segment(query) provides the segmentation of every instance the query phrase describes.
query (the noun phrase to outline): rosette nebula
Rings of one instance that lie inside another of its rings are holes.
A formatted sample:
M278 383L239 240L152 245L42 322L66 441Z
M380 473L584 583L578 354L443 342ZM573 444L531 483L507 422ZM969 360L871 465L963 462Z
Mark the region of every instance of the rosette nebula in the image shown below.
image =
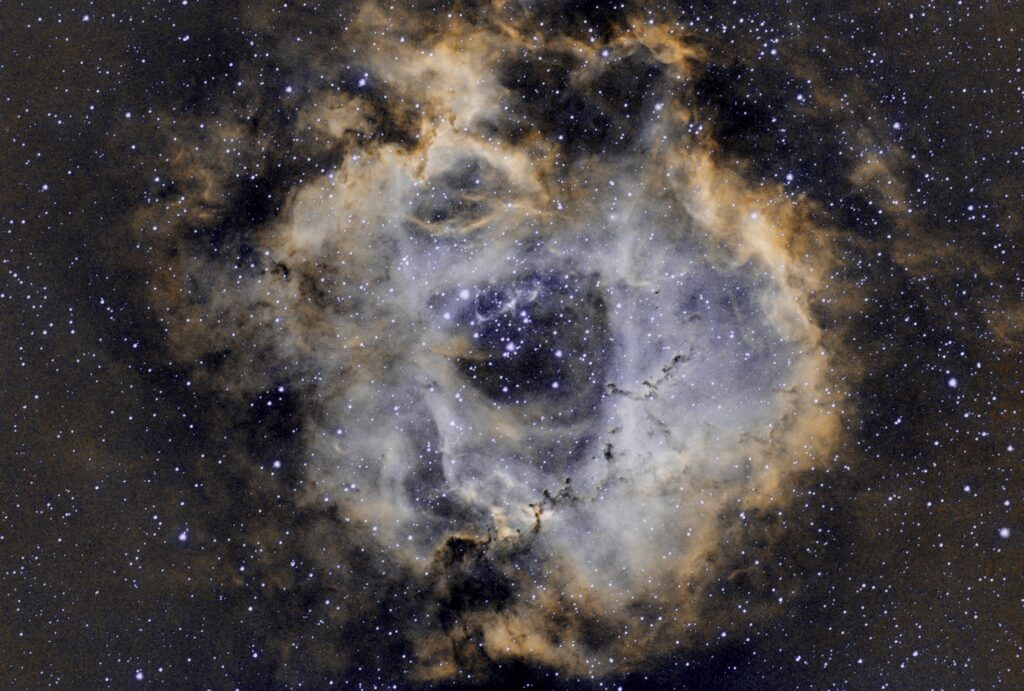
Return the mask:
M1004 686L1022 678L1018 528L1020 369L1020 188L1001 153L1021 143L1004 114L1010 88L976 66L937 71L928 52L902 57L946 11L885 6L848 9L713 3L441 2L260 2L222 8L185 2L131 31L116 14L61 14L76 33L69 65L114 39L139 63L123 102L80 84L74 112L100 110L108 134L64 146L79 168L14 152L54 178L37 193L64 197L47 216L73 241L47 250L72 305L33 338L82 326L99 345L90 357L65 333L68 384L54 370L43 403L25 378L11 422L14 466L74 458L71 465L10 486L9 521L58 512L89 534L52 560L57 587L10 566L17 608L31 619L10 637L15 685L295 688L366 687L748 688ZM993 68L1020 83L1020 17L989 8L944 36L998 46ZM24 555L65 549L28 523L6 542ZM80 411L45 426L33 416L84 390ZM52 587L71 596L63 623L42 625ZM63 662L17 659L56 644L69 649ZM11 261L11 301L33 289ZM955 112L979 120L954 144ZM20 369L46 367L22 344Z

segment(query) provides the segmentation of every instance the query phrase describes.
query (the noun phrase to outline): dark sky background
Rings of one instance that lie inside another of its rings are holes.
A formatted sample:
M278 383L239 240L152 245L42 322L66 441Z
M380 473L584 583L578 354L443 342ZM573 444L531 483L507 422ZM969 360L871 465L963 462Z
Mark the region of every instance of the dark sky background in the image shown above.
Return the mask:
M839 222L864 241L871 266L849 266L869 287L871 301L851 326L860 355L874 364L856 390L860 419L831 476L805 488L796 506L811 506L824 517L815 553L787 555L809 574L804 594L750 639L665 661L652 671L606 682L639 689L654 682L704 688L1014 688L1024 685L1024 432L1019 421L1024 413L1024 256L1020 244L1024 206L1024 11L1009 2L778 3L680 3L677 11L714 36L724 77L706 85L708 107L720 109L726 155L748 157L767 180L796 170L796 185L832 208ZM301 532L304 517L247 489L226 461L229 431L212 423L217 403L196 392L169 353L143 299L150 280L146 261L124 220L161 166L161 120L168 112L202 111L236 81L238 66L272 45L254 31L242 31L234 2L186 2L0 3L0 350L4 371L0 392L0 684L6 688L271 688L297 686L304 664L281 676L281 657L264 651L268 630L295 627L301 616L261 606L250 612L244 589L225 587L240 556L233 538L256 512ZM740 76L728 70L751 59L764 35L776 37L789 75L807 72L875 112L880 127L909 154L902 179L920 217L913 233L882 227L830 168L844 125L813 109L795 109L783 75ZM555 684L543 671L508 669L513 683ZM388 670L366 668L346 681L388 679ZM307 675L306 687L327 686L319 671ZM566 3L565 12L589 12L582 3Z

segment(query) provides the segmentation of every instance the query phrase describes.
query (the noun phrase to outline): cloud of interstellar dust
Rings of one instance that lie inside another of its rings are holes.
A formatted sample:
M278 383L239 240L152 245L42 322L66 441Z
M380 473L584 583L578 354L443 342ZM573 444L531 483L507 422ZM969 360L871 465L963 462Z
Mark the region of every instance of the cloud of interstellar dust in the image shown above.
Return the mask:
M510 660L552 667L572 676L617 673L714 639L743 616L749 623L769 615L796 585L772 554L784 535L788 494L807 472L827 466L841 435L842 400L852 371L815 316L831 267L830 232L814 223L809 203L770 185L752 186L722 155L691 95L706 56L699 41L676 24L639 14L590 33L560 25L528 2L444 12L399 11L370 3L310 31L280 38L278 83L253 66L223 110L178 120L168 143L168 187L140 212L139 231L158 251L151 296L175 354L200 388L243 415L262 392L288 388L299 437L279 474L289 501L316 518L296 540L342 603L321 616L332 627L358 626L386 611L415 676L436 681ZM325 665L342 671L348 665L340 648L317 652ZM271 469L239 452L236 463L276 477ZM254 10L253 26L270 21Z

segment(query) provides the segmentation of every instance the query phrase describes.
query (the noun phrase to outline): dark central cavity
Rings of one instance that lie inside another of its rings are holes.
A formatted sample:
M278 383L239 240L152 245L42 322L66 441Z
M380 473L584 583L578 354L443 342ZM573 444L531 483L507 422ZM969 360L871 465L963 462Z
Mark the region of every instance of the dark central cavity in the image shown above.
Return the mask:
M488 397L502 404L524 405L543 401L558 402L559 406L548 411L552 418L574 418L591 411L599 399L604 380L609 343L608 317L605 302L595 276L584 277L574 274L532 273L503 282L481 285L459 320L460 327L469 331L471 347L467 353L455 360L459 370Z

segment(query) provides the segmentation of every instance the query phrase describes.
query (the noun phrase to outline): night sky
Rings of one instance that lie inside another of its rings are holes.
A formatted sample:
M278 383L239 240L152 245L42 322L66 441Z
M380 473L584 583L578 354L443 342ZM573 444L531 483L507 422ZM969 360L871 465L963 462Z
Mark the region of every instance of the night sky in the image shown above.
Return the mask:
M0 2L0 363L0 688L278 689L377 688L1011 689L1024 687L1024 220L1024 11L1017 2L592 2L549 0Z

